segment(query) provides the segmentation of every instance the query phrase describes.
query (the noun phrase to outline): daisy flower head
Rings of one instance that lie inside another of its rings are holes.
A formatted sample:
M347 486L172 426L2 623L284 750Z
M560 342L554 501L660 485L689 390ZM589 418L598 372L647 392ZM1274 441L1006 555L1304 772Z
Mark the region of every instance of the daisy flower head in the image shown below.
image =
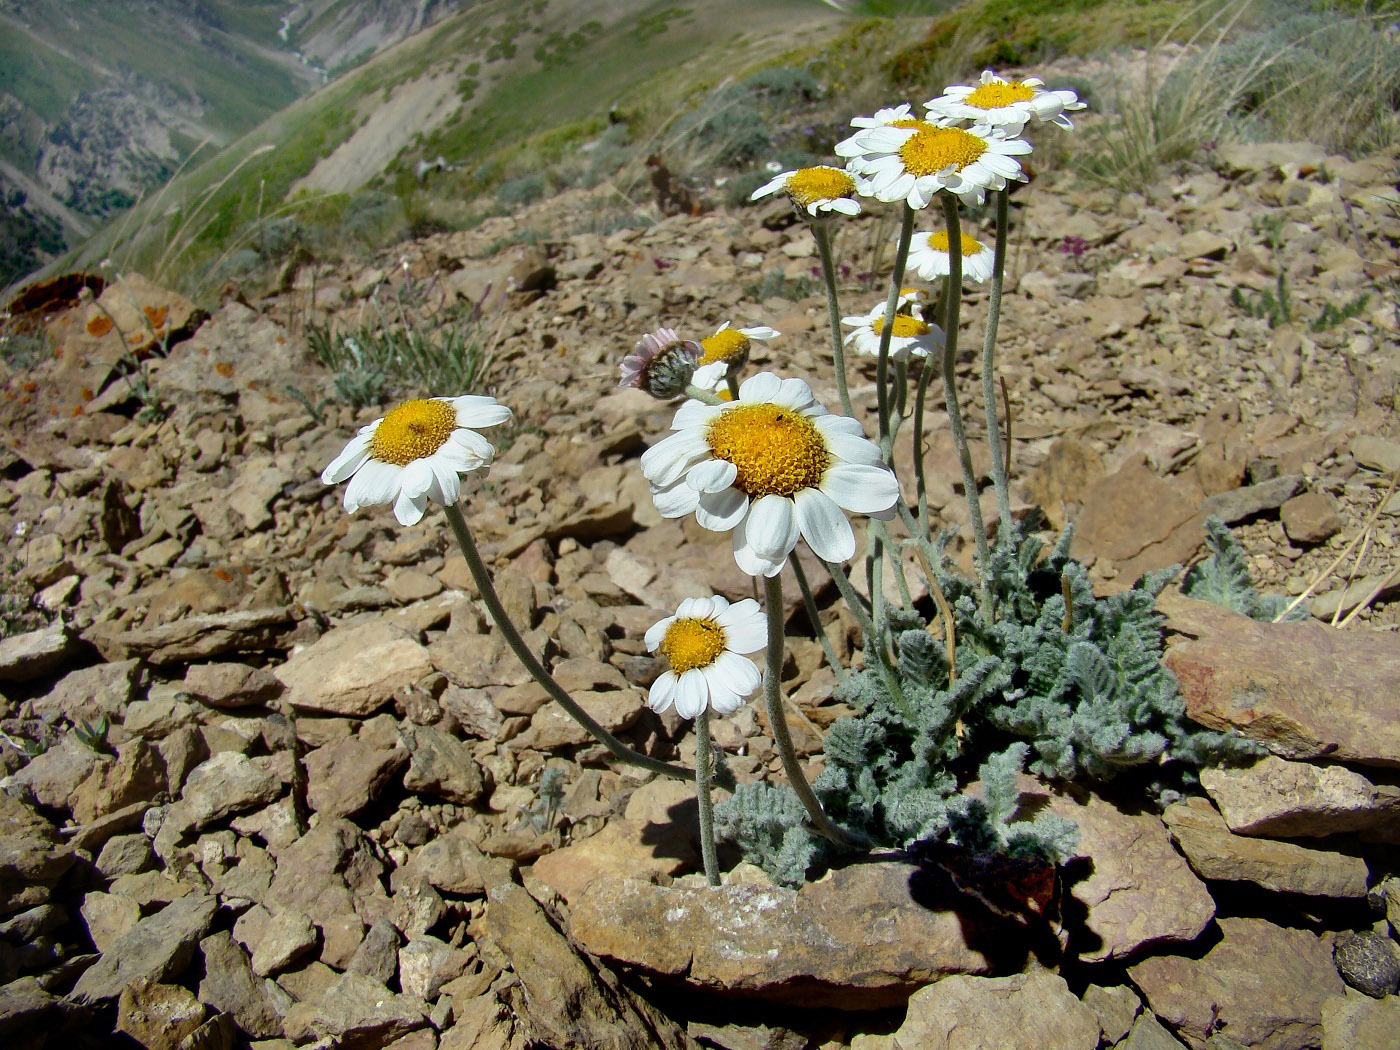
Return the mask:
M747 328L733 328L729 322L725 322L710 336L699 341L702 351L700 362L701 367L723 362L727 367L727 374L735 373L747 363L754 339L766 341L776 338L782 333L768 326L754 326Z
M886 127L913 127L925 122L914 116L913 107L905 103L897 106L879 109L872 117L856 117L851 119L850 123L857 131L836 144L833 151L837 156L847 158L848 162L852 159L860 157L864 151L860 141L863 135L871 129Z
M639 388L659 400L670 400L680 395L691 382L702 352L700 345L692 340L682 340L674 330L663 327L645 335L637 343L633 353L625 356L620 366L621 378L618 386Z
M461 397L416 399L403 402L385 416L362 428L320 476L323 483L329 485L349 480L344 497L345 510L352 513L362 507L393 503L395 516L402 525L414 525L422 519L429 500L450 507L460 499L460 476L489 465L496 449L475 430L510 420L512 411L487 395L466 395Z
M950 273L949 238L945 230L932 233L917 233L911 238L908 265L923 280L930 281ZM991 279L994 263L994 252L992 247L966 234L961 234L962 279L981 282Z
M907 359L912 356L927 357L934 352L941 350L944 344L944 336L941 329L909 314L897 313L891 326L889 353L893 360ZM878 356L881 337L884 330L886 303L882 302L867 314L843 318L841 322L853 328L845 337L844 342L866 356Z
M1019 134L1024 125L1032 121L1050 122L1067 129L1073 129L1073 123L1064 113L1086 108L1072 90L1046 90L1041 79L1006 80L989 70L984 70L977 85L957 85L946 88L944 94L925 103L931 117L971 121L975 124L1003 128L1011 135Z
M718 715L730 715L761 686L760 670L745 656L765 647L767 623L759 603L749 597L733 604L721 596L682 600L675 615L660 620L647 631L644 639L649 652L660 652L671 665L651 686L647 702L654 711L662 713L674 704L677 713L684 718L695 718L708 706Z
M902 287L897 295L896 308L898 312L912 312L914 308L923 306L928 301L929 295L924 289L911 287Z
M900 489L894 473L884 465L878 447L864 437L857 420L828 413L801 379L785 379L766 372L749 377L740 387L738 400L712 407L690 400L677 411L670 434L643 453L641 464L657 508L664 517L680 517L694 511L698 524L712 531L731 531L736 564L749 575L772 577L779 573L801 537L823 561L842 562L855 554L855 536L843 510L886 519L892 517Z
M785 192L797 211L819 219L823 213L837 212L850 216L860 215L862 205L854 199L857 187L854 178L843 169L827 166L816 166L783 172L753 192L750 201L781 191Z
M855 136L860 142L862 153L849 162L863 178L858 181L858 190L887 202L906 200L910 207L923 209L944 189L957 195L967 204L981 203L987 190L1004 190L1008 180L1026 179L1017 157L1031 152L1030 144L1019 138L1005 136L1000 130L977 126L967 129L920 121L911 127L890 126L875 128Z

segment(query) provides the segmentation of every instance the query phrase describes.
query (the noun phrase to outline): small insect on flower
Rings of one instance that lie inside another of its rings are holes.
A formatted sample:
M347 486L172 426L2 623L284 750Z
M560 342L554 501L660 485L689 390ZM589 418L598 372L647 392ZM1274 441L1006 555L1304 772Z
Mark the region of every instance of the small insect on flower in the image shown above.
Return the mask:
M618 386L639 388L659 400L670 400L682 394L691 382L703 352L701 345L695 341L682 339L673 329L663 327L645 335L637 343L633 352L625 357L620 366L621 378Z
M673 706L681 717L695 718L708 706L719 716L733 713L761 686L761 676L755 664L745 656L766 646L766 619L758 603L750 598L731 604L721 596L682 600L675 615L653 624L644 637L649 652L660 652L671 666L655 680L648 695L648 706L659 713Z
M414 525L422 519L429 499L445 506L455 505L460 497L460 476L490 465L496 449L473 429L500 424L512 418L511 410L484 395L466 395L457 397L408 400L361 430L322 474L322 482L329 485L349 480L344 497L344 508L351 513L365 506L393 504L396 517L402 525Z

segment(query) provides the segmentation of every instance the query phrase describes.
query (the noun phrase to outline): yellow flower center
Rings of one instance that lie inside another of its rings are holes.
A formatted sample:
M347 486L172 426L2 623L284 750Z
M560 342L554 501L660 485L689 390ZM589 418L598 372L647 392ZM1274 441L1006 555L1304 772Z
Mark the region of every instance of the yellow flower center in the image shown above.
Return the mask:
M788 196L797 206L805 208L816 202L849 197L854 193L855 185L852 177L839 169L823 166L800 169L787 179L785 186Z
M918 131L906 141L899 151L906 170L919 177L933 175L950 167L959 170L978 160L987 149L986 143L975 135L957 128L931 128Z
M978 254L982 251L984 246L977 239L965 234L961 234L961 256L970 257ZM949 242L946 230L930 234L929 241L930 249L946 253L948 250Z
M666 657L674 671L678 673L710 666L726 648L726 637L724 629L711 619L681 618L675 620L667 630L658 650Z
M916 338L927 334L931 330L929 325L911 316L903 314L897 314L894 318L891 331L894 338ZM883 332L884 318L876 318L872 323L872 330L877 336Z
M1035 90L1018 81L984 84L971 92L965 99L967 105L986 110L991 110L1011 105L1017 102L1029 101L1035 97Z
M929 122L914 118L906 118L892 122L889 126L891 127L907 129L928 130L936 129L937 126Z
M403 467L416 460L430 456L439 450L457 426L456 411L449 402L433 399L414 399L401 404L386 415L375 430L371 440L371 454L374 459Z
M749 337L739 330L731 327L722 330L700 341L704 351L700 361L701 366L723 361L729 364L743 364L746 360L751 345Z
M774 494L789 497L801 489L818 487L830 463L830 456L824 440L809 419L787 408L772 404L744 404L720 414L710 425L705 439L715 457L734 464L738 470L734 485L752 497Z

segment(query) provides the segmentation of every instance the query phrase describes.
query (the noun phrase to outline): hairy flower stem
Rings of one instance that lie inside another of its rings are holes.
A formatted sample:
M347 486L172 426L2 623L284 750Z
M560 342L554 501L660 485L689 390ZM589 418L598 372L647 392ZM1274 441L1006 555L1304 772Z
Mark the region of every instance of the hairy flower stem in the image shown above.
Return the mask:
M984 607L989 599L989 551L979 499L979 492L956 390L955 361L957 346L962 283L962 253L950 247L962 244L957 199L944 190L941 195L950 252L949 257L948 293L945 316L944 383L946 408L961 467L976 551Z
M697 400L708 405L719 405L724 403L714 392L700 388L691 384L687 384L684 392L686 397Z
M1008 190L996 191L996 239L994 251L994 264L982 356L982 384L993 479L999 512L998 545L1003 546L1012 542L1011 516L1006 461L1010 454L1003 456L1002 437L997 411L996 387L994 374L996 341L1002 297L1008 234Z
M811 228L818 247L826 293L837 391L843 415L854 416L847 381L835 269L832 256L831 241L831 221L819 218L811 221Z
M710 712L708 704L701 709L695 720L696 742L697 746L695 774L702 857L705 876L710 886L720 886L716 853L711 783L713 759L709 721Z
M767 638L766 671L763 680L763 694L772 734L790 785L806 810L815 832L837 844L849 848L856 848L868 844L836 825L827 817L807 780L793 747L781 693L780 680L784 649L784 632L781 576L765 577L765 601L768 627Z
M739 383L737 377L731 373L726 373L726 385L732 399L735 401L739 400Z
M877 370L877 392L880 444L885 463L893 465L893 429L890 419L892 405L888 385L889 352L899 295L901 290L912 237L915 212L906 202L903 213L903 219L891 277L891 284L881 330Z
M847 674L821 622L818 608L808 580L798 558L794 555L789 561L803 598L804 605L815 634L830 668L835 672L839 679L844 679Z
M695 772L683 766L670 764L640 753L626 746L598 723L564 690L533 654L506 612L496 591L459 506L450 504L445 509L448 520L484 603L496 626L526 670L572 717L619 760L657 774L684 780L690 780Z
M826 566L842 597L861 629L869 661L873 662L887 690L898 705L907 711L909 707L898 680L889 666L879 655L874 624L864 603L838 563L825 562Z
M918 511L919 535L925 540L931 539L931 534L928 513L926 476L923 445L926 396L934 371L932 358L925 358L922 363L916 394L913 423L913 453L916 483L916 502ZM946 306L949 285L943 281L932 316L945 321ZM911 535L917 535L912 528Z

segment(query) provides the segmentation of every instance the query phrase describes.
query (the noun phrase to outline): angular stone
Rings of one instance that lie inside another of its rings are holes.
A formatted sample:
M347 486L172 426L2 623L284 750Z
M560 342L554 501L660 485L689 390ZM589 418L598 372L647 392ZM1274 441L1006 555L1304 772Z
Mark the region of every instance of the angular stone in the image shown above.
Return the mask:
M1367 895L1368 865L1359 857L1322 850L1309 849L1290 843L1231 834L1223 818L1203 799L1195 798L1169 806L1163 817L1194 871L1204 879L1227 881L1247 881L1269 890L1335 898L1355 898Z
M217 898L202 894L191 894L171 903L160 911L143 919L113 944L92 967L85 971L67 997L78 1003L110 1000L116 998L126 986L137 980L161 983L181 973L192 958L197 945L208 929L217 908Z
M163 793L166 785L166 772L158 751L147 741L138 739L122 744L117 750L116 762L98 764L77 788L69 802L75 820L86 825L136 803L154 800Z
M1361 466L1387 474L1400 469L1400 442L1389 440L1367 433L1353 438L1350 448L1353 456Z
M483 896L493 887L513 882L514 866L509 861L484 854L471 837L471 831L466 825L458 825L414 851L402 871L407 878L422 878L441 891L459 896Z
M594 1046L617 1050L686 1050L693 1045L681 1028L594 963L579 953L555 927L539 904L522 887L511 885L492 890L484 920L486 935L509 961L523 988L526 1020L536 1041L547 1046Z
M279 636L292 627L292 616L289 608L269 608L190 615L157 627L124 630L110 622L98 622L82 636L97 647L106 659L113 660L140 656L157 666L203 660L231 652L280 648Z
M98 767L112 763L110 757L101 755L79 742L74 734L69 734L57 745L32 758L23 768L8 778L8 791L16 796L34 804L57 810L68 810L78 786Z
M346 968L347 972L363 974L383 983L390 981L396 973L400 938L398 931L392 923L381 919L370 927Z
M281 783L275 775L261 765L235 751L223 751L198 766L186 778L181 804L195 830L203 828L233 813L253 809L271 802L281 794Z
M1307 492L1294 497L1285 502L1280 509L1280 519L1286 534L1293 543L1310 546L1323 542L1342 529L1344 522L1326 496L1317 492Z
M293 911L283 911L272 915L258 937L252 954L251 965L253 972L260 976L268 976L287 968L294 962L316 947L318 940L316 928L306 916Z
M269 703L282 693L284 687L277 677L265 669L239 663L206 663L191 665L185 673L184 690L210 706L228 709L233 709Z
M286 910L302 912L320 926L339 915L355 912L355 896L382 894L379 878L384 868L360 830L348 821L336 817L323 820L290 846L278 851L277 866L265 903L271 911Z
M1202 959L1161 955L1131 966L1128 974L1144 995L1151 1009L1196 1050L1204 1050L1212 1033L1220 1033L1242 1045L1280 1050L1303 1050L1320 1045L1323 1003L1345 991L1324 942L1307 931L1281 928L1261 919L1231 918L1218 920L1222 938Z
M90 938L99 953L105 953L141 920L140 905L130 897L93 891L84 895L80 912Z
M1200 508L1204 514L1218 516L1227 524L1234 524L1269 510L1278 509L1305 485L1305 478L1299 474L1289 474L1254 484L1215 494L1207 498Z
M131 659L96 665L70 672L57 682L47 695L35 698L33 704L35 716L52 723L64 718L74 722L80 720L95 722L104 714L113 719L121 715L134 695L136 682L140 675L141 661Z
M63 620L59 619L47 627L33 631L0 638L0 681L25 682L39 678L61 667L74 656L80 644Z
M436 999L443 985L462 974L474 957L474 953L455 948L436 938L421 934L410 941L398 951L398 970L400 986L404 993L429 1002Z
M1141 1000L1131 988L1125 985L1089 985L1082 996L1082 1000L1096 1015L1104 1042L1110 1045L1117 1043L1128 1035L1142 1009Z
M1082 960L1094 962L1126 958L1156 943L1193 941L1210 923L1216 910L1208 891L1173 847L1171 838L1161 820L1152 813L1128 813L1083 790L1054 795L1039 785L1021 792L1022 810L1048 799L1047 811L1073 820L1080 830L1074 856L1090 859L1093 868L1084 878L1067 885L1068 893L1086 909L1084 925L1092 940L1081 946L1070 944Z
M1118 1046L1117 1050L1181 1050L1183 1044L1172 1035L1170 1031L1159 1022L1155 1015L1147 1012L1137 1018L1127 1038Z
M860 1010L904 1003L913 990L953 973L989 973L992 960L971 945L973 919L954 910L956 899L934 905L911 897L910 880L916 869L899 862L878 862L839 869L797 891L774 886L660 887L634 880L596 879L571 904L571 935L587 952L659 975L684 979L695 985L783 1003Z
M427 1024L426 1005L408 996L393 993L382 983L360 973L348 972L335 978L315 1001L299 1003L289 1011L285 1019L285 1035L298 1045L321 1038L333 1040L333 1045L368 1050L373 1050L390 1045L398 1038Z
M698 856L695 846L686 841L684 851L662 850L649 837L644 824L624 819L615 819L604 825L597 833L539 858L532 867L533 874L566 900L573 902L590 882L601 877L617 880L632 878L644 881L658 881L658 877L673 875L696 864Z
M462 805L474 805L480 798L485 788L485 782L481 768L466 745L449 734L431 726L419 726L408 724L400 731L411 758L409 769L405 772L403 783L406 790L431 794Z
M251 1038L269 1038L282 1035L282 1017L292 1004L291 997L273 982L255 976L243 948L234 942L229 932L221 931L203 939L200 943L204 964L204 976L199 985L198 996L201 1001L232 1017L240 1030Z
M892 1050L964 1050L983 1045L991 1032L999 1045L1047 1050L1097 1050L1100 1032L1097 1016L1074 996L1061 976L1046 972L998 978L952 975L914 993L909 999L907 1017L891 1039Z
M1361 1050L1365 1048L1382 1048L1392 1044L1396 1033L1400 1028L1400 998L1393 996L1377 1000L1349 990L1345 996L1327 1000L1322 1007L1322 1050Z
M1389 787L1378 787L1360 774L1340 766L1321 766L1268 756L1249 767L1218 767L1201 769L1200 782L1219 809L1230 829L1239 834L1278 837L1316 837L1355 831L1400 831L1400 793Z
M1385 766L1400 766L1400 708L1393 700L1400 692L1400 646L1381 634L1336 630L1311 622L1262 623L1212 604L1174 595L1160 598L1156 607L1167 615L1167 629L1182 637L1170 639L1165 663L1179 678L1189 717L1214 729L1237 729L1281 757L1299 759L1316 758Z
M183 1041L199 1028L205 1018L206 1008L188 989L175 985L136 981L124 989L119 996L116 1029L150 1050L179 1050Z
M368 806L378 795L390 778L408 762L408 752L401 745L386 750L359 737L352 737L317 749L305 757L308 780L308 800L314 812L342 817L356 813Z
M428 651L413 634L383 618L367 623L332 629L308 647L296 653L273 671L288 689L287 700L297 708L365 718L391 700L395 690L411 686L433 670Z

